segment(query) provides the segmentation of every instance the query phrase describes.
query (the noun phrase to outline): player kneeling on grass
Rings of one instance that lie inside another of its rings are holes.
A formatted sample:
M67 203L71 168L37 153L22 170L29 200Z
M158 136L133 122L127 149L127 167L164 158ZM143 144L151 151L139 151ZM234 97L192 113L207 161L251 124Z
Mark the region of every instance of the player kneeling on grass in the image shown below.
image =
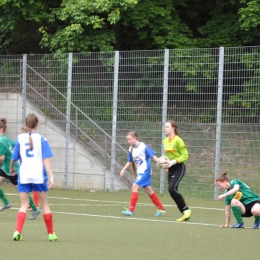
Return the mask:
M231 213L231 209L237 221L237 224L233 225L232 228L244 228L243 217L248 217L255 216L255 221L253 227L255 229L260 229L260 196L254 194L252 190L243 182L238 179L234 179L230 181L228 180L227 173L223 173L217 178L216 183L218 188L225 191L224 194L218 196L218 200L225 199L226 207L226 221L225 225L221 225L220 227L228 227L230 222Z
M133 215L138 198L138 192L139 186L143 188L149 196L152 201L158 209L154 217L159 217L166 212L163 206L158 197L151 187L151 177L152 173L151 164L151 159L157 162L158 158L155 156L156 152L154 151L144 143L139 141L137 133L134 131L130 131L126 137L128 142L131 146L128 153L128 161L120 173L120 176L123 177L125 170L131 166L132 166L132 171L134 182L132 186L132 196L131 196L129 209L125 208L126 209L120 213L129 216Z
M52 155L52 152L46 139L36 132L39 124L38 119L34 114L29 114L26 118L25 123L29 130L27 133L23 133L18 136L14 148L10 169L11 174L15 171L14 166L16 160L21 162L18 178L18 190L20 194L21 203L21 207L17 215L17 219L15 231L13 236L13 240L17 241L22 239L22 231L29 202L29 194L32 190L38 192L43 213L43 216L47 230L48 238L49 241L53 241L57 240L57 237L53 230L53 221L52 214L49 207L47 196L48 187L47 184L47 172L49 175L49 188L53 187L53 175L49 159Z

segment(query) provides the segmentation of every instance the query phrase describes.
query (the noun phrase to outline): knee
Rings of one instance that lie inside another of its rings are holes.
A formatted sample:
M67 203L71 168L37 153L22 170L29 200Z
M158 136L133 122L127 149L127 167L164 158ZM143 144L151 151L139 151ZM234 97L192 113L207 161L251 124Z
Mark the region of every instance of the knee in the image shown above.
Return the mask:
M177 194L177 191L175 186L171 187L168 187L168 190L171 195L174 196Z
M235 199L232 199L231 204L231 206L238 206L240 204L239 200Z
M254 216L260 216L260 204L258 203L254 205L251 211Z

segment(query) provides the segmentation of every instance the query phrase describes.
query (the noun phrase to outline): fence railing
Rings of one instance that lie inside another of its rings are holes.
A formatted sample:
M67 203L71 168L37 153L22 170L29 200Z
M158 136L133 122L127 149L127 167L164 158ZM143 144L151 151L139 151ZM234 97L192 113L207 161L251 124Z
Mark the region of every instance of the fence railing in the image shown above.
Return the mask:
M121 166L125 164L128 145L125 138L127 132L134 129L138 132L140 139L156 150L159 156L162 152L163 125L169 118L178 122L180 135L187 145L190 155L187 165L187 172L179 187L187 196L211 198L216 198L218 194L215 184L215 178L222 172L227 171L230 178L240 178L260 193L259 183L260 127L260 79L259 68L260 46L255 47L200 49L89 53L32 55L0 57L0 74L1 92L19 92L26 93L26 97L41 109L47 116L74 136L95 156L111 171L111 181L110 190L113 190L113 179L120 172ZM167 186L164 174L155 167L152 185L163 194ZM125 183L131 183L130 173ZM70 168L69 156L66 162Z

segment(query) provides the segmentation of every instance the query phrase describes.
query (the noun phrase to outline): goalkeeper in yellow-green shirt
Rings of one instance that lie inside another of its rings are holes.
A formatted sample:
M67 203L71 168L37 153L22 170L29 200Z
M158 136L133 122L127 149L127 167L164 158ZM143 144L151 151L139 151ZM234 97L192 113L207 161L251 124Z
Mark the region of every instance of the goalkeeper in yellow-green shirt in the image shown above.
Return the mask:
M191 215L191 211L185 202L182 196L178 190L178 186L185 174L186 169L185 164L189 156L187 148L184 142L178 135L178 126L176 122L172 121L165 122L165 133L167 137L163 139L164 153L170 160L170 161L161 167L168 173L168 190L172 198L175 202L178 208L183 215L181 218L177 219L178 222L181 222L189 220Z
M240 180L238 179L234 179L230 181L228 177L227 178L227 173L222 173L216 180L216 184L220 190L224 190L224 194L218 195L218 200L225 199L226 209L226 221L225 225L221 225L220 227L228 227L230 222L231 210L237 222L232 228L244 228L244 224L243 217L249 217L254 216L255 220L253 227L255 229L260 229L260 196L254 194L250 187Z

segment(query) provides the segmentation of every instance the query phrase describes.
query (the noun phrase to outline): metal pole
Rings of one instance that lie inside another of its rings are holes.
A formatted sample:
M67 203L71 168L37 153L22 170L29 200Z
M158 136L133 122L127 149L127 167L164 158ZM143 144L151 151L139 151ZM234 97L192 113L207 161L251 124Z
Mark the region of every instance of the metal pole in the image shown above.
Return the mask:
M70 132L70 122L71 104L71 97L72 79L72 67L73 53L69 53L68 60L68 74L67 93L67 100L66 119L66 139L65 156L65 160L64 179L64 189L67 189L68 187L68 168L69 154L69 150Z
M221 137L221 133L222 113L222 107L223 87L223 82L224 62L224 47L220 47L219 52L219 62L218 81L218 92L217 109L217 113L216 132L216 143L215 162L215 174L214 185L216 180L219 175L220 154ZM215 184L214 189L214 199L217 200L218 196L218 188Z
M22 121L23 125L25 124L26 110L26 92L27 76L27 54L24 54L23 57L23 61L22 78Z
M162 116L162 139L166 138L165 137L164 126L167 120L167 111L168 93L168 80L169 62L169 49L166 49L164 55L164 73L163 92L163 97ZM164 179L165 174L163 169L161 169L160 178L160 194L163 194L164 192ZM162 144L161 146L161 155L165 154L164 153L164 148Z
M116 152L115 154L116 140L116 136L117 116L117 112L118 92L118 83L119 63L119 51L115 51L115 56L114 75L114 82L113 101L113 110L112 129L112 138L111 157L111 164L110 183L110 191L113 192L114 192L114 184L115 164L115 158Z

